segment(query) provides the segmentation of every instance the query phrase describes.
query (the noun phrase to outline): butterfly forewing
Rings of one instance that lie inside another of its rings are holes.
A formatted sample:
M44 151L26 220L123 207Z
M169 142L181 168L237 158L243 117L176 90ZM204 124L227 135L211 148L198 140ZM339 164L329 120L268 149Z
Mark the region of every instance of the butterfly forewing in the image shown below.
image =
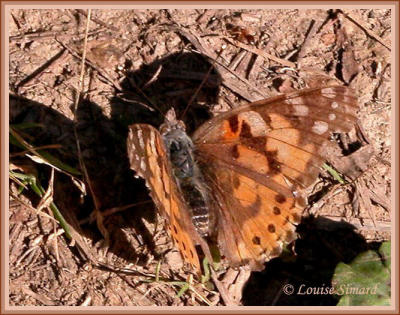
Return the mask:
M206 123L198 129L193 137L197 150L202 157L221 160L240 169L248 169L268 176L277 172L282 173L295 184L304 187L311 184L319 172L324 159L323 155L327 145L334 145L327 141L333 132L345 132L350 130L356 119L357 102L351 90L344 87L332 87L320 89L309 89L260 101L244 106L222 115Z
M279 254L283 243L293 239L294 225L300 218L300 211L305 203L299 192L315 180L324 161L324 149L330 144L329 139L333 132L347 132L353 127L356 120L357 101L350 89L343 87L328 87L328 88L304 90L256 102L233 110L208 121L196 131L193 137L199 162L203 167L207 183L214 194L216 208L218 212L221 250L233 262L249 262L253 269L259 269L263 262Z
M152 199L165 218L171 235L180 251L185 261L191 264L198 273L201 270L198 256L196 251L195 246L199 242L197 233L194 228L173 176L166 152L165 147L160 134L156 129L149 125L139 124L129 126L129 133L127 143L128 152L131 168L140 176L145 179L147 187L149 188Z

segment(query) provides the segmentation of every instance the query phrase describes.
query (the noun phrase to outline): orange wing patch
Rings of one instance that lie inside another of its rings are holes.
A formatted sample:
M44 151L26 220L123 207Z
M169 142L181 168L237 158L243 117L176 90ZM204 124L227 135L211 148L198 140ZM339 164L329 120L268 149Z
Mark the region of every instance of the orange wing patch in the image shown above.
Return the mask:
M220 166L209 170L214 171L212 181L219 179L220 187L215 193L220 218L218 230L220 232L218 241L222 252L233 266L248 263L253 270L262 270L265 262L281 253L283 243L292 241L295 237L295 224L299 222L301 209L296 206L295 196L286 197L246 176L237 173L233 170L228 170Z

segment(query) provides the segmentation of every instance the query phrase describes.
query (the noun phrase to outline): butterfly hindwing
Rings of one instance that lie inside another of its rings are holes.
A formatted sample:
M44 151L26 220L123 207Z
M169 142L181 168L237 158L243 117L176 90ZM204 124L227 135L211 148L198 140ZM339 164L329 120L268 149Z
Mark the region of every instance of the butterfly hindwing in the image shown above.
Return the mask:
M299 222L302 209L299 204L301 197L295 197L291 194L286 196L277 192L247 176L241 174L217 162L204 167L207 171L206 180L212 183L218 219L218 242L223 255L230 261L233 266L248 264L252 270L262 270L264 262L280 254L284 242L291 242L294 238L295 224Z

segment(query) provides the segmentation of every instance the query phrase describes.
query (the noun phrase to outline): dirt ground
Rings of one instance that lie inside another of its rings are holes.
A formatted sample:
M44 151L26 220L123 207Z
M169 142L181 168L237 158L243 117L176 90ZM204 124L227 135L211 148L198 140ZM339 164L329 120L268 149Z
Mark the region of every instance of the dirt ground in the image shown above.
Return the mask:
M10 305L105 306L225 305L227 298L243 305L336 305L338 296L287 296L281 292L284 284L329 285L336 265L340 261L348 263L362 251L376 248L382 241L390 239L391 136L390 132L391 98L391 11L374 9L341 11L331 10L92 10L89 28L83 90L84 99L74 111L76 97L80 90L82 58L88 11L67 9L63 10L12 10L9 29L10 35L10 124L39 123L40 127L26 129L20 134L33 146L57 145L45 150L81 173L71 176L55 170L52 186L50 167L17 154L21 149L10 145L12 170L35 174L44 189L51 187L52 198L72 229L72 240L67 239L57 222L42 213L52 214L35 194L28 191L20 195L15 181L10 180L9 247ZM210 116L243 104L296 89L329 84L347 85L356 90L360 108L358 117L365 134L361 147L350 155L360 169L345 185L340 185L324 171L310 193L309 206L298 229L299 238L282 256L267 263L265 271L250 273L230 271L218 275L221 283L230 288L225 294L211 281L204 286L182 269L182 261L163 227L163 220L155 210L142 180L134 178L127 157L125 144L128 124L148 123L157 127L164 121L161 113L172 107L182 111L196 93L185 119L190 133ZM186 281L191 283L188 290L178 294ZM86 168L86 176L79 162L79 154ZM76 134L80 143L80 153L77 148ZM218 58L221 46L227 46ZM94 209L102 211L97 218Z

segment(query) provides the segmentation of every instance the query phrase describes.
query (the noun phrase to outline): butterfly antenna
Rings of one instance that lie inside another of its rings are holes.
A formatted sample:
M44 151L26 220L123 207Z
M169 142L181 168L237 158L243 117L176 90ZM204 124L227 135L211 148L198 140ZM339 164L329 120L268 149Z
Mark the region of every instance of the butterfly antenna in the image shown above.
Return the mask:
M185 115L187 111L197 96L200 90L204 85L210 74L213 68L215 67L217 60L221 55L226 46L224 45L223 45L218 53L216 57L213 61L208 71L204 77L202 81L198 87L195 92L190 99L187 105L180 118L178 119L182 120L182 119Z

